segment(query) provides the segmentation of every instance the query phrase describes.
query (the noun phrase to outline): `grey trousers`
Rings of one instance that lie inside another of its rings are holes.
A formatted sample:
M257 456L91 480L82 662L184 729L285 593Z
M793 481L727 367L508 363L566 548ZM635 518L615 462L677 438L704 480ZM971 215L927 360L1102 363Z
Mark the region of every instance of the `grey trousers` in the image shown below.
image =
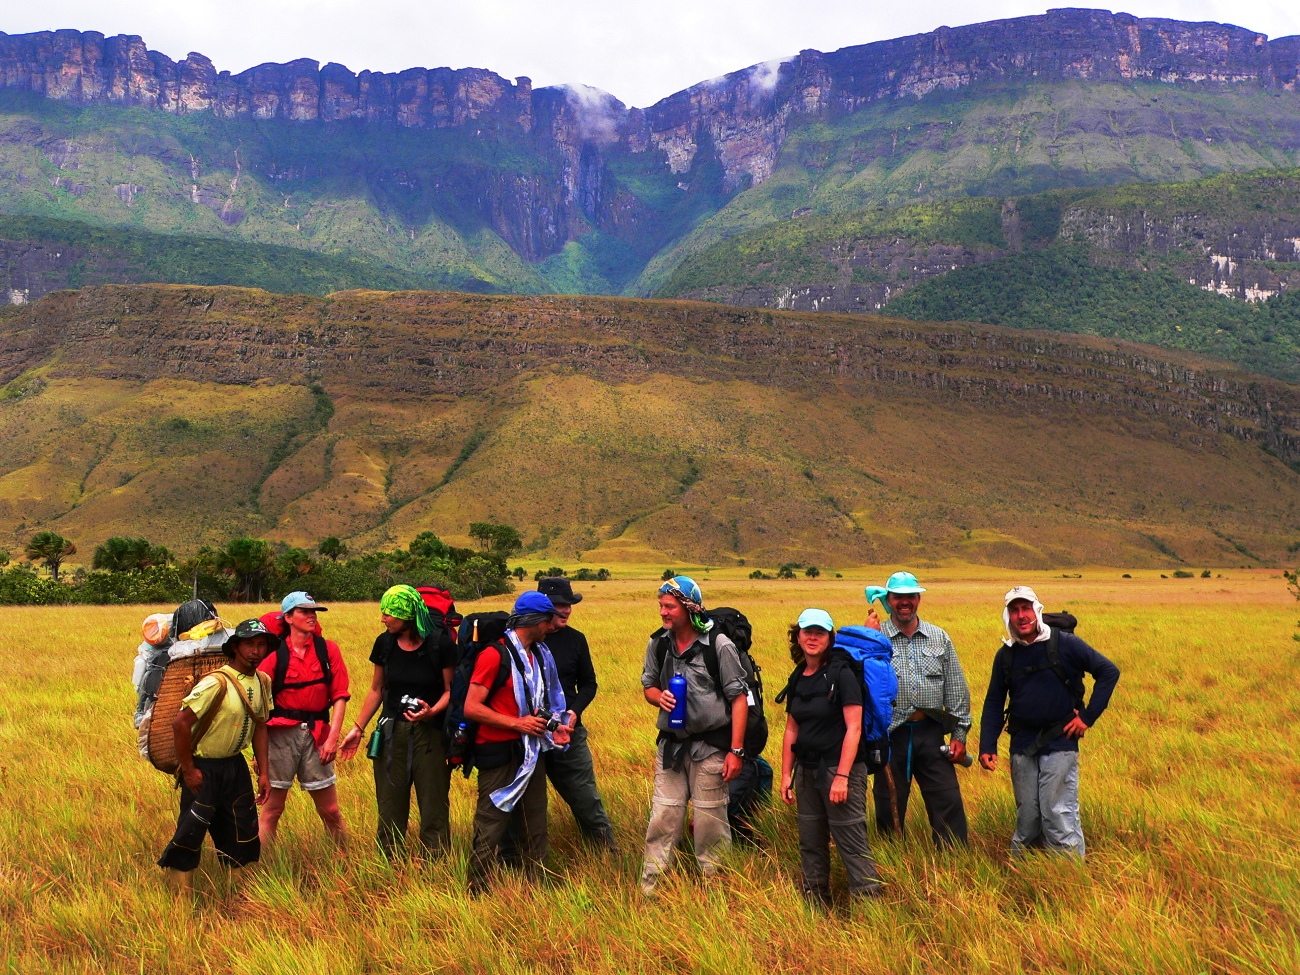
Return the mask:
M699 761L692 760L688 749L680 772L663 766L664 743L660 742L656 756L654 790L650 819L647 827L642 879L642 891L652 892L660 874L666 870L684 829L688 802L694 806L694 844L696 856L703 875L709 878L718 874L721 856L731 847L731 832L727 814L729 791L723 780L724 753L715 749Z
M496 868L498 848L510 828L512 816L520 816L519 851L525 872L533 880L541 879L548 851L546 779L540 767L535 768L526 788L511 813L496 808L491 799L491 793L512 783L521 764L518 760L512 762L490 769L479 769L477 773L477 803L473 823L472 851L468 867L468 886L472 894L484 890Z
M1011 754L1011 776L1017 808L1017 821L1011 844L1013 854L1023 854L1027 849L1035 847L1084 857L1086 851L1079 810L1078 789L1078 753L1073 751L1040 753L1033 757L1023 754Z
M848 798L842 804L830 803L829 792L837 769L832 766L818 768L798 766L796 780L797 817L804 894L826 902L830 899L831 862L829 843L832 836L848 876L850 896L872 895L881 888L866 834L866 796L868 773L864 762L852 765L848 783Z

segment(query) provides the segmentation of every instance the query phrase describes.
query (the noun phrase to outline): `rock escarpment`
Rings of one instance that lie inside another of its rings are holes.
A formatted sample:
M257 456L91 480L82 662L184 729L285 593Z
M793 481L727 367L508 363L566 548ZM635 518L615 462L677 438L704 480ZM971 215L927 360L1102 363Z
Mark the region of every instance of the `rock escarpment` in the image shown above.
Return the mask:
M194 52L178 62L147 48L141 37L69 30L0 36L0 84L76 104L134 105L177 113L211 112L219 116L330 122L390 122L404 127L507 126L565 152L565 189L594 214L600 187L583 182L582 146L620 145L633 152L656 149L675 173L688 173L702 151L720 163L730 188L761 182L770 175L792 119L803 115L845 114L877 101L918 97L987 81L1082 79L1093 81L1144 80L1178 84L1237 84L1294 92L1300 70L1300 36L1277 39L1235 26L1138 17L1098 10L1057 9L1046 14L951 28L824 53L809 49L783 61L757 65L680 91L645 109L629 109L612 97L581 88L534 90L528 77L511 82L485 69L414 68L396 73L363 71L302 59L286 64L263 64L236 74L218 70L204 55Z
M835 388L839 383L933 402L968 403L1084 423L1091 416L1162 418L1182 437L1217 431L1267 447L1289 461L1300 460L1300 388L1183 355L1115 341L965 324L922 324L884 319L797 315L679 303L590 298L479 297L433 293L343 293L324 300L226 288L109 286L56 294L0 317L0 384L53 360L53 374L146 380L170 376L234 384L292 378L424 396L465 396L504 386L525 371L568 370L606 382L638 381L659 374L723 382L735 380L795 391Z

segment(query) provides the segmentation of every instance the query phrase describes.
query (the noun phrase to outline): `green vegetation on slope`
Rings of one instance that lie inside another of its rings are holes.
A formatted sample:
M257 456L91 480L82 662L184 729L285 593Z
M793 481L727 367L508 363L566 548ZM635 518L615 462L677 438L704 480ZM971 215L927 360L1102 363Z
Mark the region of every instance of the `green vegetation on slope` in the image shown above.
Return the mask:
M1027 328L1091 334L1188 350L1236 362L1250 369L1300 382L1300 293L1281 295L1259 306L1208 293L1162 270L1145 272L1091 265L1087 246L1059 244L1043 250L1021 253L924 281L889 303L889 314L921 320L965 320Z
M967 196L1017 196L1076 187L1100 187L1141 181L1182 182L1221 172L1296 166L1300 156L1278 133L1293 131L1300 120L1300 98L1246 86L1175 86L1153 82L1101 83L1081 81L1002 85L977 84L951 92L934 92L921 99L877 103L828 122L805 116L796 119L768 180L735 196L727 205L655 256L628 292L645 296L661 293L678 264L723 239L791 219L796 213L830 214Z
M33 243L71 251L76 261L66 267L66 286L72 288L103 283L147 282L245 286L286 293L325 294L334 291L361 288L388 290L427 288L440 282L354 257L320 254L298 248L200 236L155 233L129 228L101 227L66 220L0 215L0 239Z

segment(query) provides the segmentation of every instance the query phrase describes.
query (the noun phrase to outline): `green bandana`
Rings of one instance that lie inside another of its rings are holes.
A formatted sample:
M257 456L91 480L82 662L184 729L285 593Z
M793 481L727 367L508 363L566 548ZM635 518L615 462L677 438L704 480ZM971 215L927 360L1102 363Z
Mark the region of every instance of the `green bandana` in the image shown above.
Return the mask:
M400 584L390 588L383 594L380 604L381 613L402 620L414 620L421 639L426 637L432 628L432 621L427 607L418 591L410 585Z

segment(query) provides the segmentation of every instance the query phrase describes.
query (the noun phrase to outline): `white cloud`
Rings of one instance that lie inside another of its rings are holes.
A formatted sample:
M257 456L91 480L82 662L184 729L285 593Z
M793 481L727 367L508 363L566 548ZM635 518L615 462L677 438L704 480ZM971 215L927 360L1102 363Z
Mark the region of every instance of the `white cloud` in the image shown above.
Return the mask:
M628 0L616 4L603 0L455 0L106 0L0 0L0 28L10 34L63 27L142 35L149 46L177 59L194 49L211 57L219 69L238 71L265 61L286 61L301 57L340 62L353 69L396 70L414 66L486 67L508 77L529 75L536 85L590 85L613 93L626 103L641 106L706 79L813 48L825 50L990 19L1043 13L1048 4L1005 0L935 0L928 4L901 5L857 0ZM1300 33L1300 4L1252 0L1152 0L1127 9L1140 16L1229 22L1274 36Z

